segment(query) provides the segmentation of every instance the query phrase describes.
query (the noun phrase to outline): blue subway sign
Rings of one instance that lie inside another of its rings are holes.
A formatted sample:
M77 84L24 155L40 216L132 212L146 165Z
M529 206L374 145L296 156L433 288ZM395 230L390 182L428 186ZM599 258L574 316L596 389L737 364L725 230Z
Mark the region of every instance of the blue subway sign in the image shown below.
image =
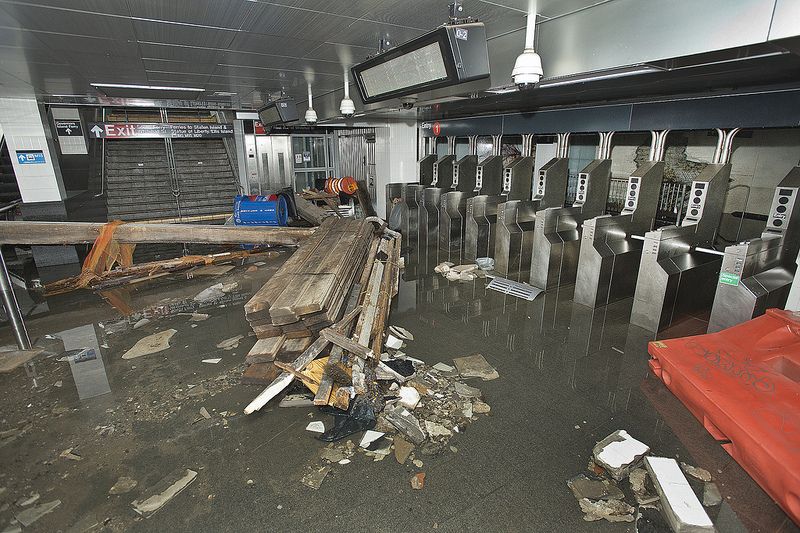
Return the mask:
M17 161L20 165L33 164L45 164L46 160L44 154L42 150L17 150L16 153Z

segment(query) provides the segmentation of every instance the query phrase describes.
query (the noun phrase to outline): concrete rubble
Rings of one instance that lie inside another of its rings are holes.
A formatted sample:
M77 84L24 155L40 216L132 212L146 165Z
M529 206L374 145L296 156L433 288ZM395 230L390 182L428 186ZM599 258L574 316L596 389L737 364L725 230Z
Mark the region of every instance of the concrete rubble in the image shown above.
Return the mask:
M618 430L601 441L594 447L593 452L594 461L603 468L615 479L619 481L625 478L631 470L641 464L641 460L649 451L649 447L632 437L625 430Z

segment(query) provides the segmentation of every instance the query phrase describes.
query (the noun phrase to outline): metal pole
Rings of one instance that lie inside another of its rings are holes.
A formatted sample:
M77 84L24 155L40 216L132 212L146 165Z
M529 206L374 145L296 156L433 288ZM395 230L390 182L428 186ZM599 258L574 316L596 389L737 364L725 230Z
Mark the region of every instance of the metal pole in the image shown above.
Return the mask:
M2 252L0 250L0 288L4 306L16 338L17 343L20 350L30 350L32 346L24 323L21 314Z

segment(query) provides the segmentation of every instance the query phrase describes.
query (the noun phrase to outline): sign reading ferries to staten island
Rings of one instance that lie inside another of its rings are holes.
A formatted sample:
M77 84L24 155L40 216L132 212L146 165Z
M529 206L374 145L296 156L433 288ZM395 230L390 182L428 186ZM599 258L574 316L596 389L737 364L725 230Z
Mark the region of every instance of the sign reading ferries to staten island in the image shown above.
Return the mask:
M191 123L91 123L89 127L90 137L100 139L168 138L215 138L232 136L234 132L233 124Z

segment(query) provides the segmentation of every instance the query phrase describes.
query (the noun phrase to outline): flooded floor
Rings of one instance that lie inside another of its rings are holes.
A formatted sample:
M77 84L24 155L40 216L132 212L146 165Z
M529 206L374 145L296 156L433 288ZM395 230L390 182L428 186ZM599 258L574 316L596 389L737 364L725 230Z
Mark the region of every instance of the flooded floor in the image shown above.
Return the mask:
M484 531L635 531L631 523L586 522L565 481L585 471L594 443L620 428L652 447L653 454L671 457L711 470L724 498L715 520L720 531L798 531L788 518L647 369L646 343L653 336L628 324L630 299L594 311L571 302L572 288L546 293L531 302L485 290L486 281L451 282L432 274L434 264L411 253L389 320L411 331L415 337L403 351L430 364L479 351L500 374L500 379L477 383L492 411L451 439L452 448L431 456L420 454L426 476L424 490L412 490L408 480L420 468L356 454L349 465L335 465L317 491L299 482L324 445L305 429L308 421L330 419L313 408L279 408L272 404L253 416L242 415L243 408L263 387L239 385L245 355L255 342L244 316L243 304L287 258L285 253L252 270L254 260L217 275L173 275L99 295L85 291L47 299L27 322L31 337L47 350L29 376L23 368L0 376L0 462L0 532L24 509L58 500L62 503L23 530L42 531ZM197 472L194 482L146 519L135 512L131 503L151 496L160 481L173 472L185 473L187 469ZM168 349L134 358L122 358L143 337L172 330ZM128 492L109 494L109 490L123 475L137 482ZM681 334L702 333L702 320L687 324ZM0 329L0 345L13 343L7 326ZM83 349L79 361L58 359Z

